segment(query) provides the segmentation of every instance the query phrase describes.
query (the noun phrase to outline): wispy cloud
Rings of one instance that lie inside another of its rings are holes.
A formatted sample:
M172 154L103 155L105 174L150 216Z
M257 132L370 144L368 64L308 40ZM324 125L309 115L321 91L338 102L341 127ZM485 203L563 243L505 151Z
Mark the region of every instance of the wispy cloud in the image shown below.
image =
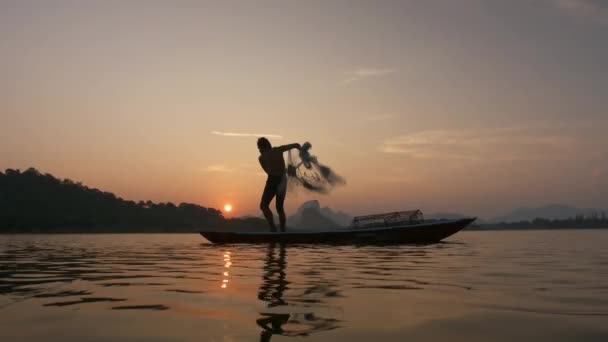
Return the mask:
M572 14L586 17L599 24L608 25L608 1L604 0L551 0L555 6Z
M364 117L360 119L360 122L366 124L370 123L374 123L392 120L398 117L396 116L398 115L390 114L377 114L375 115L369 115Z
M211 134L223 136L234 137L265 137L270 138L281 139L284 138L280 135L272 134L250 133L244 133L228 132L212 131Z
M598 178L602 177L603 173L604 175L604 170L600 167L595 167L592 171L591 173L592 177L597 179Z
M383 76L391 74L395 72L395 70L391 68L364 67L362 67L353 70L346 73L346 77L339 83L346 84L368 78L377 77Z
M211 165L202 170L205 172L212 173L231 173L235 171L235 169L234 168L230 168L224 165L220 164L215 164L217 165Z
M471 130L431 130L398 136L385 140L380 147L381 151L387 153L402 154L412 158L451 161L457 160L462 161L528 161L573 158L581 150L579 140L574 136L559 132L544 129L514 128L491 128Z
M200 170L202 172L208 173L225 174L237 174L241 175L245 174L252 175L256 175L261 174L266 175L265 173L260 171L261 170L259 165L248 163L241 163L237 165L228 166L225 164L216 164L210 165Z

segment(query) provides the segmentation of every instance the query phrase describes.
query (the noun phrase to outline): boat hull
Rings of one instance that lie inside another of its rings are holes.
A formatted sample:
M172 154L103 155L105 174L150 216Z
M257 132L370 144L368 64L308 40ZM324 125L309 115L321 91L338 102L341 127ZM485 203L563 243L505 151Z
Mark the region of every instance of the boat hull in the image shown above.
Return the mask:
M309 244L421 244L436 243L458 232L474 221L476 218L466 218L457 220L441 221L400 226L362 229L315 231L290 231L281 233L265 232L237 232L215 231L200 231L201 235L212 243L222 244L243 243L286 243Z

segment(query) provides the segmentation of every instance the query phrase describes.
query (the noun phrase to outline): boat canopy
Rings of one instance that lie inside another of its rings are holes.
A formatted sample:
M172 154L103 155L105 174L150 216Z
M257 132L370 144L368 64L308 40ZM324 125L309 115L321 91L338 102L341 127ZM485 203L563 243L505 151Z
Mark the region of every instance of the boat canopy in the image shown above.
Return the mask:
M402 211L392 212L380 214L368 215L354 217L350 228L358 228L381 227L388 227L396 225L409 224L416 224L424 221L424 217L421 210L415 209L417 210Z

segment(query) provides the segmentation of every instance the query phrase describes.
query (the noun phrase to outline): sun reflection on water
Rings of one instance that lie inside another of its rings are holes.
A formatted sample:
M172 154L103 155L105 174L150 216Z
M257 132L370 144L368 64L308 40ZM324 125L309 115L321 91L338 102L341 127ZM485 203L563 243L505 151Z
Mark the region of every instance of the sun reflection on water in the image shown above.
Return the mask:
M231 259L231 252L229 251L225 251L223 255L224 259L224 266L225 270L223 273L223 277L221 287L223 289L227 288L227 286L229 282L229 273L228 269L230 268L232 264Z

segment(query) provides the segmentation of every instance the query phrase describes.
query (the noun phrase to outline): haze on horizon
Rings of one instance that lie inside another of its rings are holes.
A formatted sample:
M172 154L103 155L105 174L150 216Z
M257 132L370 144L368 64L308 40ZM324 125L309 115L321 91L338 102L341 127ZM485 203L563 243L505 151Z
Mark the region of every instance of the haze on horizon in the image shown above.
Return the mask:
M348 184L328 196L288 195L286 207L290 213L304 201L317 197L325 205L354 214L414 208L430 212L458 212L485 217L500 215L514 207L566 203L582 207L605 207L608 200L608 43L608 2L591 0L447 1L218 1L50 1L8 0L0 4L0 169L33 167L61 178L71 178L129 199L196 203L218 209L231 202L234 215L256 214L265 178L257 162L256 135L268 135L273 144L310 141L317 156L346 178Z

